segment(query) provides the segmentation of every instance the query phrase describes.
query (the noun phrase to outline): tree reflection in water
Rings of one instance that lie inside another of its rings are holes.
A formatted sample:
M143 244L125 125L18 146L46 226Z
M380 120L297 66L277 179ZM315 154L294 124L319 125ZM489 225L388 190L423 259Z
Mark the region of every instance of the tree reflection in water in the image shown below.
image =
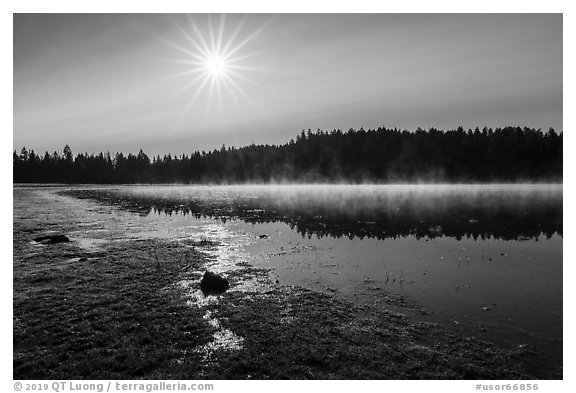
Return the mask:
M519 240L536 239L543 235L549 238L556 233L562 236L562 185L516 185L500 186L479 186L283 186L213 187L191 186L153 187L132 186L103 189L79 189L62 192L67 195L98 200L144 216L151 213L171 215L176 214L191 215L197 218L208 217L222 220L239 219L251 223L284 222L303 236L365 238L383 239L413 236L419 239L441 237L485 239L491 237L504 240Z

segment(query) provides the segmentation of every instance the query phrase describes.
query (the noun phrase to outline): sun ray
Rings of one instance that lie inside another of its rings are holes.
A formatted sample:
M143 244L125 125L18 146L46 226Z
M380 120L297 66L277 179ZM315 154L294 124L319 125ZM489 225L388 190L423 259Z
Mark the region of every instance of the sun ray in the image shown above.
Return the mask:
M193 87L199 82L205 80L206 78L204 74L201 74L199 75L191 81L186 84L181 90L180 93L185 93L183 92L187 91ZM199 90L204 86L201 83Z
M228 65L229 70L234 71L232 70L241 71L250 71L267 72L271 72L271 69L267 67L259 67L253 66L239 65L232 64Z
M196 50L200 52L200 55L192 51L186 50L187 49L182 49L186 54L190 54L192 57L199 58L206 57L207 53L204 46L202 46L202 42L200 44L183 28L178 24L175 25L178 29L183 35L187 40L189 42L193 45ZM202 38L200 34L200 40L202 41ZM195 30L193 25L193 30Z
M254 31L250 34L242 41L229 50L227 53L228 57L233 55L240 50L251 41L264 31L267 26L276 18L274 17L265 22L261 27Z
M220 22L219 26L217 42L216 51L218 53L222 53L222 42L224 33L225 25L225 18L226 18L225 14L221 14Z
M216 44L214 29L212 21L212 16L208 14L208 28L210 43L210 50L213 54L215 52Z
M250 101L251 101L249 97L244 90L245 89L242 89L240 85L231 78L228 76L227 75L224 79L237 91L247 99Z
M182 123L184 118L188 113L196 101L197 97L202 93L205 87L209 80L210 79L204 78L202 78L202 81L200 85L197 89L192 98L192 99L188 100L188 101L184 109L178 119L177 124L178 126ZM184 90L187 90L191 87L189 86Z
M227 77L231 79L232 75L235 78L251 84L257 86L261 86L257 82L250 78L246 76L236 72L232 70L231 70L227 73Z
M191 67L192 68L188 67L188 71L198 71L204 63L203 59L201 60L178 59L176 59L168 58L164 60L171 63L183 64L184 65L190 66L194 66L197 68Z
M203 56L199 55L196 53L177 44L170 41L163 40L167 45L173 48L186 55L199 60L203 58Z
M259 55L263 55L261 51L254 51L240 56L236 56L232 58L227 58L227 61L231 64L232 64L256 57Z
M248 16L244 15L240 22L237 25L227 42L225 46L222 50L222 53L228 53L230 47L239 35L240 31L246 22Z
M214 78L210 78L210 86L208 92L208 100L207 105L208 103L208 108L212 108L212 105L216 89L216 81L218 81Z
M197 90L192 98L191 103L193 103L196 99L203 91L205 87L210 80L211 79L205 78L203 78L201 83Z
M196 46L203 56L208 56L209 54L209 47L201 32L195 23L190 18L190 22L193 30L197 37L200 42L198 45L194 40L195 47Z
M216 85L216 92L217 96L219 113L221 114L223 111L223 106L221 90L220 85L221 79L215 79Z

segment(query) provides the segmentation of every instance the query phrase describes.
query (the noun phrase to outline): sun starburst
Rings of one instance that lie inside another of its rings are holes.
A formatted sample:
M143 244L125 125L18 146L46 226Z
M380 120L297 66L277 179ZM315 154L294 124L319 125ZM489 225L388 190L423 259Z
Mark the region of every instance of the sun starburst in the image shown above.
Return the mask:
M212 107L213 97L217 97L219 111L223 111L225 101L236 101L243 99L251 101L241 85L255 82L246 75L252 71L262 71L262 68L251 66L245 62L256 54L247 50L249 45L263 30L270 21L259 28L249 32L243 32L248 17L244 16L234 27L228 35L225 14L215 16L209 14L201 27L199 23L200 16L188 16L185 26L174 24L184 39L185 45L172 42L168 43L180 52L185 57L175 60L186 66L186 70L176 76L191 78L183 87L182 92L194 91L184 112L188 112L190 108L201 96L206 98L208 108ZM214 17L219 18L216 27L213 21Z

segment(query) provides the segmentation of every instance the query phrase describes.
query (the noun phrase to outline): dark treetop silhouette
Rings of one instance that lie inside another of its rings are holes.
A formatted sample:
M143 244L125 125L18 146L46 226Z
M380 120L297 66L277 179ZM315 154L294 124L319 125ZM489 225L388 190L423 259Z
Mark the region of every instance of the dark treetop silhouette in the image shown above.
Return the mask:
M285 145L252 145L239 148L228 148L224 146L219 150L196 152L190 155L155 157L151 160L142 150L137 154L79 154L74 157L70 147L66 146L61 154L46 152L43 157L24 147L20 153L13 152L13 180L17 183L207 183L283 182L344 182L348 183L433 181L454 182L481 182L562 181L562 133L558 134L552 129L545 133L531 128L509 127L493 129L487 128L464 131L460 126L457 130L442 131L432 128L426 131L419 128L414 132L383 128L364 130L303 132Z

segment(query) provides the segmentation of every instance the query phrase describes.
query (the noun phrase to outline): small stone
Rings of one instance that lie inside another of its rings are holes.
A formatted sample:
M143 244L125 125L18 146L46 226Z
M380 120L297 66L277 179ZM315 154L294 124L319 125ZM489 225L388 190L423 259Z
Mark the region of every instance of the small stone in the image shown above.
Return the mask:
M224 292L229 289L229 285L228 280L216 274L209 271L206 271L200 283L200 287L202 292L206 295L216 294L220 294Z
M70 240L67 236L59 234L57 235L52 235L42 236L34 238L34 241L43 244L53 244L66 242L70 242Z

